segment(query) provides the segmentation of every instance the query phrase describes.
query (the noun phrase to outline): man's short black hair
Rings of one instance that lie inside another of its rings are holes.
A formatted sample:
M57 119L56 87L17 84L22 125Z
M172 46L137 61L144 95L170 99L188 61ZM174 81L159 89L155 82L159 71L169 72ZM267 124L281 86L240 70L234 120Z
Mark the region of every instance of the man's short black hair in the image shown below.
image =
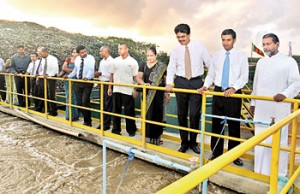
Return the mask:
M124 42L120 42L119 45L125 45L126 48L129 48L128 43Z
M179 33L178 32L182 33L186 33L188 36L190 33L190 29L189 25L185 24L180 24L176 26L174 30L175 34Z
M17 49L22 48L24 49L24 46L23 45L19 45L18 44Z
M31 52L30 55L36 55L34 56L38 57L38 53L36 52Z
M80 45L76 47L76 51L78 54L81 50L86 49L85 46L81 45Z
M226 29L222 32L221 36L224 35L232 35L232 38L235 39L236 39L236 32L232 29Z
M273 33L267 33L269 34L265 34L263 37L263 39L268 38L272 38L272 41L275 43L279 42L279 40L278 36Z

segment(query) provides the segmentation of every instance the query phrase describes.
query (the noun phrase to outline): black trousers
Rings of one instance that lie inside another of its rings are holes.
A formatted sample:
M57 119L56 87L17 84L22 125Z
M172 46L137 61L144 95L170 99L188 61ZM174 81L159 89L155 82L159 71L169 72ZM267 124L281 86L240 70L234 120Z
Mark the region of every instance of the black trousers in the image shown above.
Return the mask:
M219 115L236 118L240 118L241 106L241 99L239 98L228 98L217 96L213 96L212 110L212 114L215 115ZM216 158L217 157L223 154L224 143L224 139L222 138L221 137L217 145L216 144L218 140L218 137L211 137L211 149L215 148L214 152L213 150L213 154ZM233 137L240 138L240 122L227 120L229 136ZM223 126L223 124L221 124L222 120L217 118L213 118L212 121L212 132L218 134L220 134L222 130ZM228 145L228 150L229 150L240 144L240 142L231 140L229 140ZM216 86L215 87L214 91L220 92L223 88ZM240 94L242 90L237 90L236 93ZM224 130L222 134L223 136L224 132Z
M38 79L38 84L36 84L36 96L40 98L44 98L44 79L40 78L36 78ZM38 111L42 112L44 108L45 103L44 100L37 100L36 102L37 104L35 106L37 111Z
M184 127L188 127L188 119L187 121L188 111L189 111L190 122L190 126L189 127L193 129L199 129L199 123L201 114L202 96L203 95L196 94L180 93L176 93L177 107L178 121L180 126ZM175 87L176 88L190 89L195 90L203 86L203 82L200 76L192 79L188 80L185 78L177 76L174 81ZM189 137L189 133L188 131L180 130L181 144L183 146L192 146L197 145L196 141L197 135L197 133L190 132L190 139Z
M121 93L119 93L115 92L117 93L113 93L113 113L121 114L122 110L122 106L124 106L124 109L125 115L135 117L134 103L134 99L132 95L128 95ZM126 131L130 134L132 134L136 132L137 130L135 120L130 119L126 119ZM113 119L113 127L112 132L115 133L120 133L121 131L121 117L118 117L114 116Z
M5 91L0 91L0 93L2 101L5 101L6 99L6 94L5 90L6 92L5 81L5 76L6 75L2 74L0 76L0 90L4 90Z
M94 85L90 83L86 83L78 82L77 84L76 82L75 92L76 90L77 105L80 106L88 108L92 107L91 106L90 101L90 97L92 90L93 86ZM91 124L92 120L91 119L91 111L82 109L79 109L79 110L82 114L84 118L84 123Z
M55 101L56 99L56 80L49 80L51 79L47 80L47 97L50 101L51 100ZM52 102L49 102L48 104L48 108L51 113L57 113L57 104Z
M25 80L26 78L28 79L27 83L28 93L29 95L30 87L30 82L28 78L26 77L27 78L24 77L16 76L14 77L15 79L16 89L18 94L25 94ZM19 106L24 107L26 106L25 101L25 97L20 95L17 95L18 100L19 104ZM29 103L30 106L30 101L28 101Z
M108 92L108 85L104 85L104 111L111 112L112 112L113 108L113 100L112 96L109 96L107 90ZM104 129L109 129L111 124L111 115L109 115L105 114L104 117Z
M30 81L31 93L33 97L38 97L38 88L36 84L36 78L30 78ZM40 100L34 98L33 100L35 105L35 109L36 111Z

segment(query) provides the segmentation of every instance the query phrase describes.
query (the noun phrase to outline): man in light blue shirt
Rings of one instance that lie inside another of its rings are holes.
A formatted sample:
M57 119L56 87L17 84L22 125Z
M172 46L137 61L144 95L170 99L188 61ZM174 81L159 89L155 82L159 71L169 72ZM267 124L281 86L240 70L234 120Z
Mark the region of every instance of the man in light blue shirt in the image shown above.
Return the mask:
M66 78L71 78L75 76L78 77L76 78L83 81L81 82L77 82L76 85L75 92L76 90L77 105L80 106L89 108L90 107L90 96L92 89L93 85L92 83L88 83L84 82L87 80L91 80L94 78L94 74L95 60L93 56L88 54L87 55L87 51L85 47L81 45L79 45L76 49L77 53L79 53L79 57L76 57L75 62L74 61L75 66L73 70ZM84 122L83 124L87 126L92 126L91 113L91 111L90 111L82 109L80 110L82 113L84 118Z

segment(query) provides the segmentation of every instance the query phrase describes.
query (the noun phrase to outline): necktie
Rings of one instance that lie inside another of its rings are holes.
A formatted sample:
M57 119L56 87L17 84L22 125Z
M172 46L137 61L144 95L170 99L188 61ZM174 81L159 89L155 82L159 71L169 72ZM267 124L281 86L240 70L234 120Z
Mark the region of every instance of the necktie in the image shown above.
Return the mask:
M41 71L41 61L43 60L40 59L38 66L36 70L36 75L40 75Z
M35 66L35 62L33 62L33 65L31 75L34 75Z
M189 49L186 45L185 50L185 77L189 80L192 76L191 66L191 62Z
M227 89L229 86L229 79L230 65L230 61L229 54L231 53L227 52L226 53L226 57L224 61L222 75L221 86L223 90Z
M43 75L46 75L47 69L47 58L45 58L45 61L43 71Z
M79 76L78 79L82 79L83 73L84 60L82 57L81 61L82 59L80 66L79 72Z

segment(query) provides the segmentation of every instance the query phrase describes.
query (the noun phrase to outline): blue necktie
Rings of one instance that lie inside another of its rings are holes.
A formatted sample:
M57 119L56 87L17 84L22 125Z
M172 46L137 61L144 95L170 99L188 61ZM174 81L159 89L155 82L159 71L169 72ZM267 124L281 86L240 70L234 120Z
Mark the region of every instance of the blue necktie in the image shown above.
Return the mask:
M229 54L231 53L227 52L226 51L226 56L223 66L222 77L221 86L223 90L227 89L229 86L229 79L230 65L230 61Z

